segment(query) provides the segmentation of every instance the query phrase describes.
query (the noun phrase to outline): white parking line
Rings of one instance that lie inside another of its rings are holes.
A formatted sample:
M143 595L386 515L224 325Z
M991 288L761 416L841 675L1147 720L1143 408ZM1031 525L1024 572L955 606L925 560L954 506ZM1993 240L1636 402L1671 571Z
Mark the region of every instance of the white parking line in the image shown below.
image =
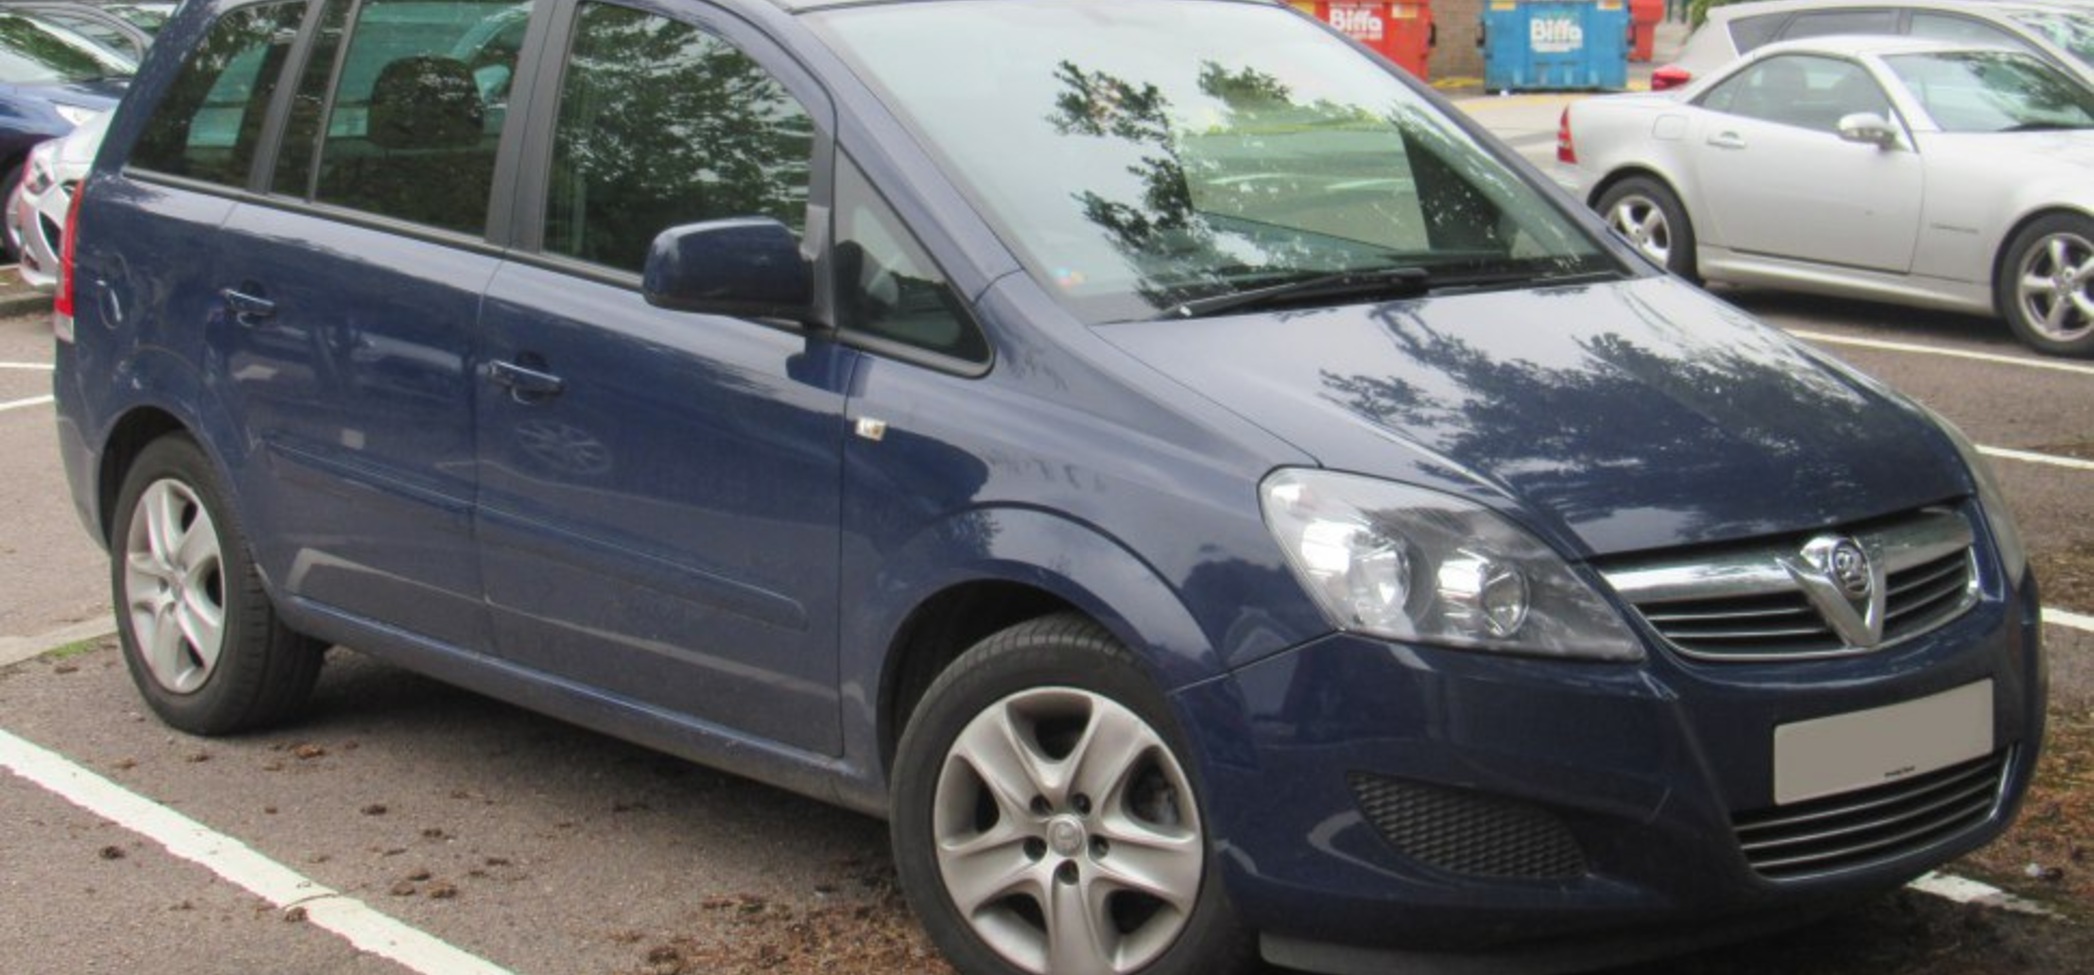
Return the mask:
M47 363L13 362L0 362L0 369L10 369L44 371L53 371L54 365Z
M2044 624L2079 630L2085 632L2094 633L2094 617L2088 616L2054 608L2043 608L2041 618Z
M2094 471L2094 461L2070 457L1986 446L1979 446L1979 452L1990 457L2062 467L2068 469Z
M2056 913L2038 904L2013 896L1993 886L1954 875L1937 872L1930 872L1906 885L1911 889L1941 897L1959 903L1979 905L2050 918L2059 917Z
M1893 351L1944 356L2094 376L2094 365L1937 347L1918 344L1859 338L1790 328L1789 334L1809 341Z
M0 402L0 412L52 403L55 398L50 395L5 402Z
M281 909L302 908L308 921L346 939L359 950L384 957L423 975L509 975L507 970L376 911L360 901L320 885L235 840L119 786L52 752L0 729L0 766L95 814L158 843L171 854L197 863Z

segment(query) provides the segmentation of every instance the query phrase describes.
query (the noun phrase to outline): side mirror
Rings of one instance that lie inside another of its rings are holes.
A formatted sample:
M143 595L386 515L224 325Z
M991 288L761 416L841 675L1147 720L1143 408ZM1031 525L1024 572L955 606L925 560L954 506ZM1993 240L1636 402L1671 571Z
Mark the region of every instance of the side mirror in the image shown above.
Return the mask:
M1896 145L1899 131L1884 117L1871 111L1845 115L1838 120L1837 127L1839 137L1846 141L1874 146L1880 149L1886 149Z
M811 264L801 255L798 238L776 219L751 217L720 220L672 227L659 233L651 244L643 269L643 296L650 305L676 310L746 317L780 318L806 322L814 320Z

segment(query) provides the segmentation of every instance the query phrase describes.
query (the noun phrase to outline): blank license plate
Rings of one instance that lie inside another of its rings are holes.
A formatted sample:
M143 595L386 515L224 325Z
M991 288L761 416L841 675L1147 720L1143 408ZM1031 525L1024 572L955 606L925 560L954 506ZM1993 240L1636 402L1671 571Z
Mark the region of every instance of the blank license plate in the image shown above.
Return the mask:
M1921 699L1883 707L1778 726L1774 733L1774 793L1778 806L1880 785L1987 755L1993 751L1993 682L1989 679Z

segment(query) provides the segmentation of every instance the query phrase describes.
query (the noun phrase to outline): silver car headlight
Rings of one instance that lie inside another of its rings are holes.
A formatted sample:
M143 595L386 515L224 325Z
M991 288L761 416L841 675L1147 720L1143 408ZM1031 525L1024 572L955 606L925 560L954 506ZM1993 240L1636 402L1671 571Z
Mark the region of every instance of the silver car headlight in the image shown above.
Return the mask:
M1957 426L1929 408L1928 413L1953 443L1970 472L1977 488L1978 502L1986 520L2002 565L2010 582L2017 587L2024 582L2028 567L2028 556L2024 541L1988 461L1969 438Z
M1642 645L1607 602L1548 547L1526 531L1484 507L1450 495L1363 476L1304 469L1282 469L1268 476L1260 488L1265 519L1297 577L1338 628L1396 640L1514 653L1617 661L1641 659Z

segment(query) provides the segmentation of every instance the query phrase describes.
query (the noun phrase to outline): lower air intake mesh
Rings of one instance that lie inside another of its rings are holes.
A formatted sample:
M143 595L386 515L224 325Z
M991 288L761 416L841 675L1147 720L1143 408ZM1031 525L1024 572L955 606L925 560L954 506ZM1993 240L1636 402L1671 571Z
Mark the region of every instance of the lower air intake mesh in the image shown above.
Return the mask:
M1549 880L1575 879L1587 872L1586 859L1567 827L1553 814L1533 805L1356 772L1347 776L1363 814L1392 846L1405 856L1447 872L1480 877Z

